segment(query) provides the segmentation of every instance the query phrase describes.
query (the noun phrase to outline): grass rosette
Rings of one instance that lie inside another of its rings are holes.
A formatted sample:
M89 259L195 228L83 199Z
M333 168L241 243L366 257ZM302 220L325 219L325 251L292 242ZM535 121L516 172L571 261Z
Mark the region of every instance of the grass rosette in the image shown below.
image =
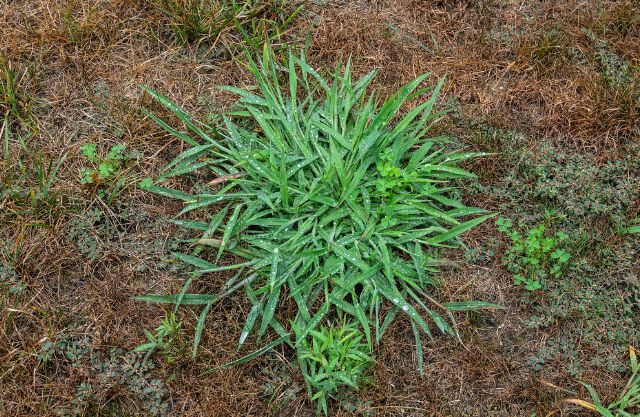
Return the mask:
M142 87L183 121L197 139L178 131L147 111L148 115L172 134L192 146L168 165L160 181L200 169L211 170L210 191L194 195L155 185L146 189L185 201L181 215L216 205L221 208L205 222L181 220L175 222L202 232L195 253L178 253L175 257L196 267L193 279L209 272L233 269L238 271L217 294L188 294L186 285L181 294L140 297L150 301L205 305L195 335L194 356L207 312L217 300L244 287L252 306L244 323L238 349L253 332L261 340L271 327L280 337L234 363L242 362L284 341L298 348L310 333L335 314L351 316L362 327L369 350L399 312L409 315L416 339L420 371L422 367L420 330L432 339L431 329L423 317L428 317L442 333L456 334L452 311L497 306L482 302L440 303L431 291L437 286L432 275L439 261L425 254L425 246L457 247L459 235L492 216L482 209L466 207L454 197L452 182L476 177L456 165L460 162L486 154L446 152L440 145L441 139L427 139L425 134L442 113L431 113L443 80L434 87L418 88L429 74L420 75L382 103L377 93L365 92L375 75L375 70L353 83L348 61L342 74L339 66L328 82L307 63L304 54L277 61L266 46L261 61L250 58L248 66L257 80L257 93L229 86L221 88L240 96L236 110L223 116L223 128L216 129L200 124L158 92ZM298 305L290 326L276 319L276 308L289 299ZM425 95L429 99L402 116L400 110L408 100ZM218 263L225 252L245 259L239 264L222 266ZM214 250L205 261L203 249ZM295 341L288 327L295 327Z
M310 330L311 344L304 340L298 350L298 355L303 371L311 399L317 401L318 413L323 412L327 415L327 401L329 397L337 398L344 388L359 390L363 383L367 382L370 378L365 374L367 369L373 365L374 361L367 353L367 345L362 340L364 336L353 323L344 321L328 326L323 326L318 330ZM299 329L294 326L293 330L298 333Z

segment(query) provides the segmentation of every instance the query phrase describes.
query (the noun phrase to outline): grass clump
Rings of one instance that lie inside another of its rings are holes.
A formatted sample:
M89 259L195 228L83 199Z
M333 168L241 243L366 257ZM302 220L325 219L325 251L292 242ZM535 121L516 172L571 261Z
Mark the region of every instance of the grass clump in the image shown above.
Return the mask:
M284 8L285 2L266 1L246 0L237 1L201 0L155 0L156 4L169 19L171 29L176 40L182 44L198 43L208 40L216 40L222 32L234 29L238 30L246 42L250 45L255 41L254 37L269 32L275 33L283 30L302 9L302 5L292 12L287 12Z
M364 336L360 330L352 323L345 322L340 325L331 327L323 326L319 331L311 330L311 344L304 340L299 349L299 356L304 367L305 379L308 385L310 393L313 391L312 400L317 400L318 406L318 411L327 414L327 399L338 395L343 387L358 390L360 385L366 380L364 373L374 362L366 352L368 348L363 340Z
M32 98L23 91L20 87L21 80L26 76L26 71L20 78L16 73L12 61L8 59L4 56L0 54L0 112L4 118L6 124L14 119L18 121L23 125L33 122L32 113Z
M411 320L417 344L419 365L422 370L420 331L432 338L430 326L422 317L427 316L442 333L456 335L452 311L494 305L479 302L441 303L436 300L435 259L425 253L425 246L458 247L458 236L491 216L481 209L466 207L455 196L455 182L476 177L456 164L484 154L447 152L438 145L441 140L424 137L441 113L430 113L443 80L434 87L418 89L429 74L420 75L381 104L376 93L365 93L376 71L352 82L349 62L331 76L331 85L301 58L291 54L283 64L277 63L266 46L260 63L249 58L249 67L256 78L258 94L233 87L221 87L240 96L236 111L223 116L224 126L209 137L188 115L157 92L144 89L170 109L199 137L198 141L174 129L149 113L159 124L192 146L168 165L160 181L200 169L207 173L208 189L196 195L158 186L147 187L152 192L182 199L186 205L180 214L197 211L209 216L205 222L179 221L184 225L203 233L197 242L200 256L176 253L175 257L196 267L193 279L210 272L234 269L238 271L217 294L187 294L188 282L182 293L171 296L145 296L144 300L206 305L198 325L194 350L195 354L205 316L214 302L244 287L251 304L238 345L239 349L253 332L260 340L272 329L281 337L261 348L257 353L286 341L299 349L308 335L336 314L345 314L355 320L364 332L369 350L398 313L406 314ZM296 330L294 337L276 313L277 306L291 302L297 307L295 317L287 317ZM427 100L401 117L399 110L408 100L427 94ZM223 252L244 259L235 265L221 264ZM484 214L463 222L466 216ZM216 215L207 209L216 205Z

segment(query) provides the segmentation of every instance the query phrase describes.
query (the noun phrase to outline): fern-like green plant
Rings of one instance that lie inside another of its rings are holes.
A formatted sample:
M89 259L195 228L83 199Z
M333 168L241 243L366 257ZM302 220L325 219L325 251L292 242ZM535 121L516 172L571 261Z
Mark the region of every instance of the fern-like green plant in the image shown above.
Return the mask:
M238 272L215 294L188 294L189 281L180 294L138 297L147 301L205 305L197 327L194 348L195 355L205 318L212 305L227 295L244 288L252 306L246 318L238 344L239 349L252 333L261 340L272 328L280 337L234 363L242 362L284 341L298 348L307 335L335 314L345 314L360 323L370 349L399 312L410 317L417 343L419 365L422 372L420 330L431 339L432 330L424 317L428 317L442 333L456 335L452 311L497 306L481 302L439 303L433 269L441 262L425 253L426 246L458 247L458 236L492 216L482 209L466 207L456 198L455 188L459 181L476 177L456 164L485 154L448 152L440 145L441 139L428 139L425 134L442 113L431 113L443 80L434 87L418 89L429 74L418 77L381 104L375 93L365 93L375 71L354 82L348 61L342 74L339 67L327 81L307 63L304 54L277 61L266 45L261 61L249 58L248 65L258 83L254 92L228 86L220 88L238 94L237 110L223 116L223 127L216 129L199 123L165 97L149 88L141 87L180 118L196 138L172 128L152 114L146 113L166 130L191 146L166 167L163 176L147 190L182 200L186 204L180 215L199 211L204 221L175 220L179 224L202 233L194 253L175 253L176 258L196 267L192 280L217 271L234 269ZM206 190L195 195L157 185L167 179L197 170L208 173ZM298 307L291 325L276 318L277 308L289 299ZM400 108L416 96L427 100L401 117ZM234 265L220 264L225 252L245 260ZM299 329L293 336L292 325Z

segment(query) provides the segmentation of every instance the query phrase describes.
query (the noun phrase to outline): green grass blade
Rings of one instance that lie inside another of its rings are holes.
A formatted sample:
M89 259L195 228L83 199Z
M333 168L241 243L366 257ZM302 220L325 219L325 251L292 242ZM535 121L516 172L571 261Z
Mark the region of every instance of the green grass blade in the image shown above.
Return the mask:
M218 295L212 294L183 294L180 304L185 305L205 305L213 302L219 299ZM171 295L148 295L138 296L134 298L135 300L171 304L177 304L180 298L181 294L173 294Z
M197 323L193 349L192 354L192 358L195 358L200 341L203 329L206 316L210 310L212 303L208 303L205 307L201 313L199 319Z
M290 336L286 335L279 338L273 341L253 352L241 358L223 365L217 368L214 368L204 373L207 374L215 371L220 369L224 369L232 366L244 363L270 350L288 340Z
M496 304L480 301L467 301L465 302L448 302L443 304L447 309L455 311L462 311L492 308L504 309L505 307Z
M491 214L483 216L467 221L451 228L448 232L430 238L426 241L428 244L435 245L452 239L476 226L488 219L495 216L497 214Z
M412 320L411 323L412 329L416 343L416 350L419 372L421 377L424 377L423 370L423 357L422 346L420 336L417 328L414 322Z

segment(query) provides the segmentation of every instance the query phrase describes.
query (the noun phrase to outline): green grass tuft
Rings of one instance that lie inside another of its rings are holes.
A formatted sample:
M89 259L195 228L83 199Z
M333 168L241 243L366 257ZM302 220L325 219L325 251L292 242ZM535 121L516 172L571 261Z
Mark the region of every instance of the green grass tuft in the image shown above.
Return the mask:
M425 247L458 247L459 235L492 216L481 209L466 207L456 197L454 182L476 177L456 164L485 154L446 152L440 145L441 140L425 138L430 126L442 113L430 113L444 79L434 87L418 89L429 74L419 76L380 105L376 93L365 93L376 72L352 82L349 61L343 73L336 70L329 83L306 63L304 53L300 58L290 54L286 62L276 63L266 45L261 62L248 61L256 80L259 94L232 87L221 87L240 96L236 111L223 116L224 129L215 130L212 138L183 111L157 92L142 88L170 109L199 137L197 141L148 114L166 129L192 146L168 165L159 181L198 170L209 172L208 190L195 195L155 185L146 189L185 201L181 215L193 211L207 212L207 207L214 205L221 208L204 223L184 223L204 232L197 242L213 252L207 257L176 253L177 258L195 267L194 279L211 272L237 268L238 273L225 284L219 295L198 296L184 293L167 297L142 297L146 300L206 304L197 328L194 356L207 311L221 298L244 287L252 306L244 324L238 347L253 333L261 340L271 327L281 338L299 348L307 336L335 314L347 314L360 324L370 350L374 337L377 342L397 313L406 313L414 326L420 369L422 361L420 331L432 338L431 328L422 317L427 316L443 334L457 335L451 311L496 306L485 303L441 303L436 300L434 266L439 262L426 254ZM277 319L276 309L289 298L298 306L291 323L297 330L293 341L288 326ZM401 117L400 108L410 99L424 96L428 99ZM224 252L245 259L234 266L220 264Z

